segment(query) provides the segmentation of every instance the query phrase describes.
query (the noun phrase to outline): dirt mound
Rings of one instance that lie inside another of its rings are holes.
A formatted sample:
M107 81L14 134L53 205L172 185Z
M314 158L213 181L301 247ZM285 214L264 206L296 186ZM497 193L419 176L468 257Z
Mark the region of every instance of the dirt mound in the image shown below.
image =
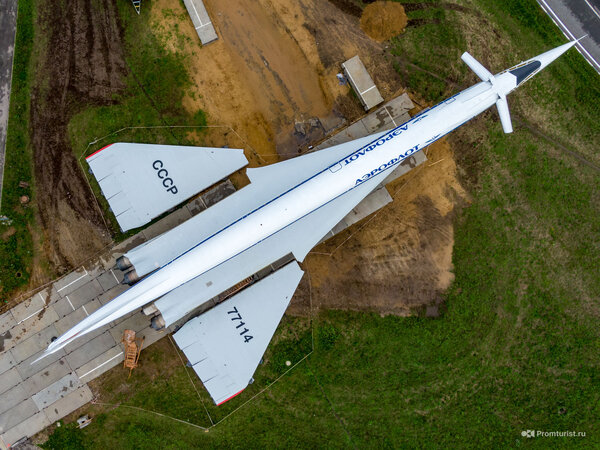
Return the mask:
M361 29L372 38L380 42L391 38L403 32L407 24L408 20L403 6L399 3L393 2L378 1L371 4L367 5L362 14L360 21Z

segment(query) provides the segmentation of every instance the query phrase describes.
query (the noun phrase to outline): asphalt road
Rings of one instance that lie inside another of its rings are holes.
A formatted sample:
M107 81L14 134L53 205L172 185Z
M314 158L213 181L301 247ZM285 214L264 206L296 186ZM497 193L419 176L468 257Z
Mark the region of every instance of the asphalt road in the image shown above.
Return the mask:
M563 32L570 41L581 37L587 34L588 36L575 46L580 52L596 70L600 73L600 0L538 0L538 2L546 12Z
M10 92L16 27L17 5L17 0L0 0L0 206L1 204L3 175L4 171L4 161L9 108Z

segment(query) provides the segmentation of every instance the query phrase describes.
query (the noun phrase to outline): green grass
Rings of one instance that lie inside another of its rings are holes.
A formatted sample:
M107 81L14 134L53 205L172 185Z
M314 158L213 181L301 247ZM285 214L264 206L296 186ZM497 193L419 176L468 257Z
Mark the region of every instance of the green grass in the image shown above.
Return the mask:
M23 0L18 3L17 31L15 42L11 93L2 195L1 213L12 221L11 225L0 225L0 236L13 226L15 232L9 237L0 239L0 298L6 302L11 292L27 284L29 280L33 246L30 229L34 224L34 211L31 206L33 202L26 206L21 205L19 199L23 195L34 197L34 182L32 174L32 151L29 139L29 102L32 78L32 55L36 33L35 24L35 0ZM19 181L29 182L30 188L19 188Z
M295 361L312 348L309 327L304 319L285 318L252 385L243 394L219 408L211 407L205 390L199 385L200 395L216 419L226 419L208 432L148 412L124 408L99 411L96 422L83 431L85 448L143 448L256 447L459 448L597 448L600 444L599 304L600 292L600 175L594 170L523 127L507 137L491 114L487 114L453 133L449 138L474 199L456 216L453 260L456 279L446 295L447 312L438 319L386 317L358 312L321 311L314 321L315 351L282 379L230 417L225 416L283 373L286 359ZM594 162L598 156L597 95L600 79L573 49L510 97L511 107L525 120ZM478 0L473 3L490 25L477 30L494 49L501 41L503 54L488 53L497 71L563 42L562 35L537 7L534 0L501 2ZM410 29L394 43L396 54L411 54L412 63L442 77L461 82L461 73L475 81L458 60L467 36L475 32L460 26L449 30L460 12L443 10L444 22ZM121 402L170 415L205 426L209 423L182 367L150 376L138 372L133 394L118 396L118 375L99 380ZM521 430L586 432L586 438L522 438ZM437 77L413 79L411 88L424 97L435 98ZM162 364L172 357L158 344L144 351L142 364ZM445 51L429 48L436 43L446 45ZM421 58L418 48L431 53Z
M188 135L189 129L168 128L173 125L206 126L206 117L201 109L190 115L181 105L184 94L190 86L190 80L185 64L185 56L181 53L171 53L166 50L153 31L153 27L149 22L151 5L146 5L140 16L132 14L131 3L119 2L119 12L124 28L125 57L129 71L125 81L126 86L122 93L116 96L112 105L87 108L72 118L68 126L69 137L77 157L84 154L88 155L101 148L114 142L133 142L178 145L191 145L195 143ZM120 240L135 233L140 230L132 230L127 233L121 233L115 218L106 202L94 177L90 174L84 159L82 159L88 179L109 221L116 240ZM135 128L126 130L117 134L112 133L127 127L162 127L160 128Z

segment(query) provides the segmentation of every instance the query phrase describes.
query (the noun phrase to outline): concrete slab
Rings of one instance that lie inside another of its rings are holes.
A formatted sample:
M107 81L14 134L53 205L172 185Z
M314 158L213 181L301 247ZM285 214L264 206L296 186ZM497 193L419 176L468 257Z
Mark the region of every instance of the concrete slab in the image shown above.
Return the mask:
M188 203L186 206L192 216L194 216L205 210L207 208L203 201L201 197L197 197L197 198Z
M11 350L7 350L1 353L0 354L0 374L1 374L8 370L16 364L16 360L12 354Z
M96 279L99 283L103 291L106 291L120 283L113 271L110 268L109 271L104 272L99 276Z
M72 313L76 309L72 304L68 296L64 296L66 297L60 299L52 305L56 312L59 318L62 318Z
M206 206L209 207L217 203L232 194L236 191L231 181L227 179L212 188L205 193L201 196Z
M39 410L33 401L29 398L0 415L0 433L4 433L23 421L37 413Z
M43 352L43 350L33 355L16 366L23 379L25 380L36 374L45 370L49 366L62 359L63 364L67 364L63 357L67 355L62 349L52 354L33 364L32 364Z
M110 329L109 331L112 335L116 343L120 343L123 335L124 330L128 329L133 330L137 332L149 326L150 322L150 318L142 313L141 312L135 314L128 318L124 321L119 323L115 326Z
M111 252L111 261L113 258L116 262L116 259L128 251L140 245L146 241L145 235L141 232L123 241L114 247ZM106 267L107 268L114 267L115 263L114 263Z
M83 385L66 395L44 410L43 411L51 424L62 418L88 403L93 399L93 393L87 385Z
M34 316L44 309L46 305L42 296L36 293L35 295L21 303L12 308L11 312L18 325L19 324Z
M317 150L324 149L336 145L351 141L370 134L369 131L363 123L362 121L357 121L335 135L329 138L314 148Z
M95 298L104 293L104 290L97 279L93 279L78 288L67 295L70 301L73 306L76 309L84 305Z
M1 315L0 316L0 335L4 334L7 331L14 327L17 323L12 314L11 311L7 311L7 312Z
M71 310L68 314L63 317L54 324L59 335L63 334L82 320L102 306L99 300L95 299L79 308L75 310Z
M6 371L0 375L0 394L1 394L9 390L22 381L22 378L18 371L16 367L12 367L12 368Z
M54 286L58 294L62 297L69 294L88 282L93 278L84 267L67 275L55 283Z
M76 370L76 374L82 381L86 382L91 380L119 364L124 360L124 354L121 345L117 345L88 362Z
M149 240L173 228L187 220L191 217L190 211L186 208L182 207L160 220L151 225L142 232L146 239Z
M58 317L52 306L49 306L26 320L18 324L5 334L4 345L4 349L7 350L12 348L20 342L25 340L39 332L56 321Z
M20 342L10 350L18 362L20 362L45 349L50 343L52 338L60 336L54 324L52 324L25 340Z
M376 132L389 130L400 124L395 122L389 111L390 110L386 105L373 113L360 120L371 135Z
M72 371L68 364L62 359L51 364L42 371L36 373L27 379L22 384L30 397L55 382Z
M136 333L140 337L144 337L144 348L152 344L162 338L171 333L163 329L159 331L155 330L149 326Z
M12 428L0 436L7 446L11 446L22 438L25 437L30 437L47 427L51 423L43 412L40 411Z
M111 268L109 271L117 280L119 282L116 284L122 283L124 276L124 272L120 270Z
M406 92L405 93L389 101L385 106L388 110L394 119L396 119L406 114L416 106L414 104Z
M109 332L105 332L99 336L98 336L72 352L67 354L66 359L68 363L74 370L79 368L84 364L90 361L99 355L105 352L116 345L116 343L112 336Z
M76 374L71 372L42 390L31 397L40 411L55 403L60 399L65 397L69 394L78 389L82 384Z
M343 220L349 226L361 220L376 211L382 208L387 204L392 202L392 198L386 189L383 187L374 191L370 194L351 211Z
M53 285L50 286L44 289L37 294L42 300L46 305L48 305L60 299L60 296Z
M27 399L29 396L23 384L18 384L7 391L1 394L2 400L0 403L0 415Z

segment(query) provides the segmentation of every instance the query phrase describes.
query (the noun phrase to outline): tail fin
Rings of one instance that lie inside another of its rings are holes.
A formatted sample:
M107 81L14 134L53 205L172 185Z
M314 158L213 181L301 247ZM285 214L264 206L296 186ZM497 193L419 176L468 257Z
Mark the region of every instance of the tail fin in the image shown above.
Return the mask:
M491 83L494 88L495 85L495 77L480 63L471 55L467 52L462 54L461 59L465 62L482 81ZM506 97L504 94L498 92L498 99L496 103L503 129L505 133L511 133L513 129L511 121L509 109Z

